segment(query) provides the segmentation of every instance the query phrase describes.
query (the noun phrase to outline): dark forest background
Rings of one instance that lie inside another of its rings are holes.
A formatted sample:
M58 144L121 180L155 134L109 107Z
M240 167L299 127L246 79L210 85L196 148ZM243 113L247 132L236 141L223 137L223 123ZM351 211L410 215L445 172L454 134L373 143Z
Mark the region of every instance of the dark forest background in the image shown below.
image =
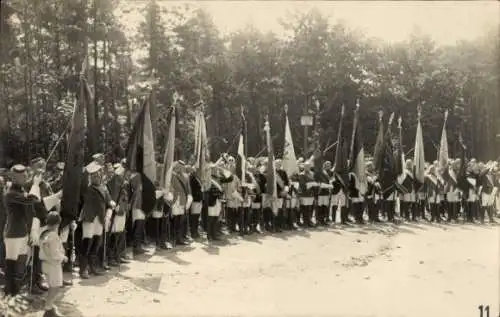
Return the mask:
M280 21L290 36L284 39L272 33L263 33L250 26L227 36L220 34L208 13L198 8L182 6L165 9L154 1L144 2L143 19L136 36L130 37L114 12L119 0L2 0L1 5L0 67L0 88L1 166L17 161L25 162L36 156L47 157L59 137L67 132L78 85L78 78L83 62L88 61L87 77L95 96L96 118L101 128L100 148L112 161L121 157L135 116L139 109L141 100L151 90L146 83L154 77L153 111L158 159L162 156L167 130L167 114L175 91L181 95L177 138L179 158L189 159L194 143L193 127L195 113L203 107L206 115L211 154L215 156L222 152L236 152L241 105L245 108L248 125L248 155L256 155L265 145L263 126L265 115L269 115L276 152L280 155L283 145L284 105L287 104L296 151L303 154L304 132L299 120L306 110L313 111L312 95L321 102L321 143L326 146L335 140L341 105L346 105L346 129L350 132L356 98L360 99L360 120L363 129L366 149L371 152L375 143L378 112L383 109L386 120L391 112L403 117L403 139L405 151L413 149L418 105L422 104L422 122L427 160L435 160L445 109L449 110L448 137L451 156L457 151L457 137L460 132L473 156L481 160L496 159L500 154L500 107L499 103L500 39L496 25L476 39L440 47L428 35L415 31L405 41L391 44L366 36L342 23L333 24L318 10L291 14ZM63 139L52 160L63 160L67 145ZM136 65L132 58L132 52L138 49L148 52ZM326 155L333 160L335 146Z

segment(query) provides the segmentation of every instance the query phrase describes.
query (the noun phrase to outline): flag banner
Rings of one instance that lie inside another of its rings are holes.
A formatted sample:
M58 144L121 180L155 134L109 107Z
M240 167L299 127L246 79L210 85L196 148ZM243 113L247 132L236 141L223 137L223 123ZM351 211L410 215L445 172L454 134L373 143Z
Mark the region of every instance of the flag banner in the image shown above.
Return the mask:
M246 131L246 119L244 115L243 108L241 114L241 125L240 134L237 152L236 165L236 172L237 176L241 181L242 184L244 184L246 179L245 174L246 176L246 151L245 147Z
M175 149L176 129L176 110L173 106L170 114L171 118L170 119L169 130L167 139L165 149L163 164L163 171L160 179L160 183L163 188L168 192L170 189L172 179Z
M294 147L288 116L287 111L287 106L285 106L285 133L284 131L285 137L284 142L282 162L282 167L284 171L286 171L287 175L291 175L298 174L299 172L298 164L295 152Z
M85 111L88 103L91 102L90 95L85 92L87 85L85 78L80 78L80 93L75 101L70 132L68 140L68 150L65 161L62 181L64 190L63 191L61 205L61 215L65 222L74 220L78 217L80 205L81 187L83 179L83 173L85 154Z
M420 117L421 119L421 111L419 110L418 112L417 127L415 140L413 164L414 168L414 177L417 183L417 185L421 186L424 184L425 176L425 157L423 140L423 136L421 122Z
M446 110L445 113L444 120L441 137L438 156L438 163L441 170L444 170L447 166L449 158L448 145L446 127L448 115L448 110Z
M347 188L348 180L349 167L348 162L348 152L347 143L342 133L343 129L343 122L345 113L345 109L344 105L342 105L340 121L338 129L336 150L335 154L333 171L337 179L342 185L345 189Z
M381 161L381 165L380 174L379 173L381 187L384 194L384 198L387 198L386 194L391 192L397 182L397 177L396 166L393 141L392 129L391 129L394 116L394 113L392 113L389 119L384 139L384 144L383 157Z
M148 215L153 209L156 202L155 193L156 171L156 166L152 127L150 109L149 105L150 99L148 96L144 102L141 111L135 120L132 132L127 145L127 168L132 172L136 172L141 175L142 187L142 210Z
M395 167L397 175L402 176L404 176L405 172L405 162L403 146L402 141L403 143L402 134L402 119L403 118L399 117L398 122L398 136L394 141L395 163Z
M266 134L266 140L268 156L267 167L267 181L266 192L268 197L271 201L272 210L275 215L277 214L278 210L276 203L277 199L277 187L276 180L277 178L276 173L274 152L272 142L270 131L270 125L268 120L266 120L264 129Z
M378 125L378 129L376 141L374 148L373 157L373 161L375 170L378 175L380 175L380 171L382 166L382 162L384 155L384 135L383 116L383 112L381 111L379 112Z
M355 177L355 187L361 195L365 195L367 188L367 182L365 162L363 138L360 124L359 119L359 102L356 107L355 117L354 122L354 127L352 153L351 171Z

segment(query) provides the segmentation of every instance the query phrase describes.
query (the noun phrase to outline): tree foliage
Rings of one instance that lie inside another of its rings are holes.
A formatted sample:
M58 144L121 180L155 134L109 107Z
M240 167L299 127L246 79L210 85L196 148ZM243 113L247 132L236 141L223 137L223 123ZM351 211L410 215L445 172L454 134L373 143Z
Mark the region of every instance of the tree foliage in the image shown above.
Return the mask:
M141 6L143 21L134 35L126 29L116 11L119 0L12 0L1 2L0 101L3 155L1 165L8 165L15 161L26 161L36 156L48 156L62 134L53 160L62 160L66 150L65 137L77 89L77 80L84 60L89 61L87 76L93 90L98 111L95 115L101 129L101 150L114 160L122 156L129 131L142 99L153 90L156 143L159 159L163 150L167 132L167 119L175 91L181 96L178 108L178 158L189 160L192 152L194 118L197 111L205 110L212 154L236 151L240 106L245 106L248 123L249 155L257 155L265 145L262 129L265 118L269 118L278 155L282 149L285 104L287 104L296 149L303 153L312 133L308 131L308 141L299 118L307 111L315 111L312 102L313 95L321 102L321 142L325 147L336 139L336 129L342 103L347 109L345 124L347 130L351 129L355 102L358 97L361 105L360 120L364 131L366 147L370 152L375 142L378 111L383 110L386 117L392 112L403 117L405 151L411 151L414 141L418 105L423 105L423 126L427 160L435 159L445 109L449 110L448 131L452 155L456 148L455 138L461 133L475 157L489 160L500 155L497 135L500 124L499 85L499 34L493 29L474 41L461 41L455 45L439 46L427 35L415 31L404 42L388 43L363 35L340 21L334 24L318 9L292 13L281 21L287 37L261 32L251 25L228 35L221 34L208 13L202 9L184 5L165 8L153 0ZM327 155L333 159L331 149Z

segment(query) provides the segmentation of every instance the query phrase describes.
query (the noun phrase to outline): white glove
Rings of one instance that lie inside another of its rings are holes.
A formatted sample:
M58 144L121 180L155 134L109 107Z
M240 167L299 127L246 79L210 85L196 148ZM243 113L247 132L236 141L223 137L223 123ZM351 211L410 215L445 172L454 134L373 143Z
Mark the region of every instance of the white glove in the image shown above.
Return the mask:
M110 225L111 227L111 221L112 211L111 209L107 209L105 219L105 224L106 232L110 231L109 230Z
M166 193L163 197L165 202L167 202L167 203L172 201L174 198L172 193L170 192Z
M285 186L284 188L284 192L288 192L290 188L288 187L290 186Z
M110 201L110 205L112 209L113 207L113 210L116 206L116 203L114 201Z
M71 230L74 231L77 229L77 223L74 221L72 221L70 225Z
M186 210L190 210L189 209L193 201L193 199L192 195L188 195L187 198L186 206Z
M36 245L37 246L39 245L40 235L40 220L37 218L33 218L30 234L30 240L32 245Z

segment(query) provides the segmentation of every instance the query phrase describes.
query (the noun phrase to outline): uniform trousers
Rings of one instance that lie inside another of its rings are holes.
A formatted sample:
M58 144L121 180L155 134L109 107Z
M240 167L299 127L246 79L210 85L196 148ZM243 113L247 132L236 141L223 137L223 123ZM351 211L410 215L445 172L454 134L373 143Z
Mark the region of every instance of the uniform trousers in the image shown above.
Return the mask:
M189 227L191 238L195 239L200 237L199 236L199 231L198 231L200 223L200 216L202 212L203 206L203 201L193 201L190 207L189 222Z
M478 218L479 210L479 202L476 200L467 200L465 204L465 215L467 222L474 222L474 220Z
M97 274L100 272L97 268L99 260L99 251L101 247L102 243L102 237L104 230L104 226L101 222L99 217L95 216L92 222L82 221L82 239L80 247L80 254L79 258L80 266L80 274L86 273L87 269L91 274Z
M250 219L251 217L251 222L250 226L251 228L251 232L259 232L259 229L262 217L262 206L261 202L252 202L251 207L251 214Z
M328 223L329 217L330 200L330 196L328 195L321 195L317 197L317 202L316 219L318 224L325 225Z
M29 251L28 243L29 239L27 235L26 236L17 238L4 238L5 248L5 274L6 278L4 291L5 295L15 296L19 294L23 277L25 272L27 255Z
M368 217L370 221L375 222L376 222L380 221L379 217L380 201L381 200L376 200L372 197L367 200Z
M300 210L299 212L302 219L302 221L301 225L308 227L311 227L315 225L312 221L314 210L314 197L301 197L300 202Z
M157 247L163 245L169 241L171 236L170 210L169 206L165 206L166 209L160 210L162 211L154 210L151 215L153 235Z
M109 230L107 230L106 248L107 258L108 263L112 265L117 265L122 257L126 247L126 231L127 215L125 214L121 215L115 214L111 221L110 225ZM101 253L104 254L104 252Z
M355 219L356 223L361 224L365 223L364 222L363 218L364 210L364 202L359 200L353 200L351 204L351 211Z
M430 205L431 222L435 221L439 223L440 221L441 223L441 208L442 204L440 202L432 201L431 201L429 205Z
M207 238L210 240L217 240L218 238L220 222L219 221L219 216L221 215L222 209L222 204L220 200L221 199L216 199L216 203L212 206L208 206L207 215Z
M395 200L384 200L382 204L383 204L383 208L384 212L387 216L387 220L390 221L394 221L395 219L395 207L396 203Z

